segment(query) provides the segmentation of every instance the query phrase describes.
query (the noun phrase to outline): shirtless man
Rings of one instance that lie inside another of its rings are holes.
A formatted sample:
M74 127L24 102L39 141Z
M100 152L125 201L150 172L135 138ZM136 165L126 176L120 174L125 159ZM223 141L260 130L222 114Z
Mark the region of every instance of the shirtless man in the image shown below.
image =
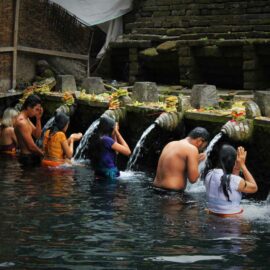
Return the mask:
M43 157L43 152L35 143L33 137L37 139L41 134L41 118L43 113L43 109L41 105L41 99L36 95L29 95L23 104L21 113L19 114L15 123L15 132L17 137L20 150L20 154L19 161L24 165L28 166L39 165L41 157ZM31 116L36 118L36 127L30 120Z
M176 191L180 191L185 189L188 179L192 184L196 182L199 177L199 173L198 166L199 162L205 159L206 157L204 153L199 154L199 151L202 151L206 146L209 138L209 134L207 130L201 127L197 127L190 132L187 137L179 141L173 141L167 144L164 148L159 159L156 175L153 185L156 187L168 190Z

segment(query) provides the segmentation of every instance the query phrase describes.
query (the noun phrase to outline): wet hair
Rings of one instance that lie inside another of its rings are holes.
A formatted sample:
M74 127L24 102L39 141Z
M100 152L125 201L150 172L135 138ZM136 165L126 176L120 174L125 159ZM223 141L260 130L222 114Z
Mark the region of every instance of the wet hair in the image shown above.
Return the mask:
M18 111L16 109L12 108L8 108L4 111L1 123L1 126L5 128L6 127L12 127L13 125L13 118L17 116L18 115Z
M24 102L21 109L24 110L25 110L29 107L32 108L39 104L41 104L41 100L40 97L34 94L32 94L28 96Z
M219 160L220 166L222 169L224 173L221 177L221 181L220 188L223 192L228 201L230 201L229 192L230 191L231 192L230 186L230 182L231 176L235 163L237 155L237 153L234 147L230 145L226 144L224 144L221 148L219 154Z
M50 136L51 136L57 132L60 131L62 131L69 122L70 120L69 116L62 112L56 112L53 124L50 130Z
M205 141L209 141L210 134L209 133L205 128L201 127L197 127L195 128L189 132L188 137L192 138L193 139L201 138Z
M101 155L104 149L104 146L102 142L102 136L109 136L111 137L116 123L115 120L107 116L103 116L100 118L100 122L98 126L96 131L89 142L88 146L88 150L89 156L91 160L91 163L95 169L99 164Z
M115 120L107 116L103 116L100 118L100 122L98 128L100 136L106 135L111 136L111 135L116 123Z

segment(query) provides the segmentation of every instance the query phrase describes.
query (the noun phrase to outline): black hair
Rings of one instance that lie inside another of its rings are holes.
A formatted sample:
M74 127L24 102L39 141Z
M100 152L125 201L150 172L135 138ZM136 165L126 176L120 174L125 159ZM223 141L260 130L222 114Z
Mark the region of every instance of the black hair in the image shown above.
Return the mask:
M98 128L100 136L106 135L111 136L111 135L116 123L115 120L107 116L103 116L100 118L100 122Z
M52 127L50 129L50 136L51 136L57 132L60 131L62 131L64 128L69 122L70 118L65 113L61 112L56 112L55 116L54 117L54 121Z
M29 107L32 108L39 104L41 104L41 100L40 97L34 94L32 94L28 96L24 102L21 109L24 110L25 110Z
M101 139L103 135L109 136L111 137L116 123L115 120L107 116L101 116L100 121L96 131L91 138L91 140L89 140L88 149L89 156L91 160L91 164L92 164L94 168L97 167L100 161L101 155L104 149L104 146Z
M230 182L231 176L235 163L237 155L237 153L234 147L230 145L226 144L224 144L221 148L219 154L219 162L222 169L224 173L221 177L221 181L220 188L222 190L228 201L230 201L229 192L230 191L231 192L230 186Z
M209 133L205 128L201 127L197 127L195 128L189 132L188 137L191 137L193 139L201 138L205 141L209 141L210 135Z

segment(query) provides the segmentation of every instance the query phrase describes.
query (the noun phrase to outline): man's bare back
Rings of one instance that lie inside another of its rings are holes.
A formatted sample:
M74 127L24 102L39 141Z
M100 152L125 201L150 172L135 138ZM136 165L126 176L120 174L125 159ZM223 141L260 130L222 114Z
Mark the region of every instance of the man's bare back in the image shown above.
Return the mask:
M198 150L195 146L188 142L187 138L179 141L173 141L166 145L162 152L159 160L158 165L156 176L153 184L157 187L175 190L184 190L186 186L188 176L192 178L191 181L196 181L199 175L198 169L199 154ZM194 172L189 173L193 170ZM192 169L195 168L195 170Z
M199 171L198 166L199 162L206 158L205 153L199 154L199 151L202 151L206 146L209 139L209 133L205 128L201 127L197 127L191 130L186 138L179 141L174 141L167 144L164 148L159 159L156 175L153 184L155 186L161 188L173 190L184 190L186 186L188 178L190 183L195 183L199 177Z

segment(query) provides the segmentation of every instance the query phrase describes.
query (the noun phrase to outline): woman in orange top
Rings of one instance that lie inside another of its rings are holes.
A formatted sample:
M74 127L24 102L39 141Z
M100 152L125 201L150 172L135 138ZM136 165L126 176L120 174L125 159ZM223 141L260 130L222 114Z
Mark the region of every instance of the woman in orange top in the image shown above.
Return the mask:
M14 130L13 126L15 122L18 115L18 111L12 108L8 108L4 111L0 127L0 153L9 154L16 154L17 139Z
M59 112L55 115L55 119L52 128L46 131L44 137L43 146L44 154L44 158L41 165L48 166L58 166L67 162L69 162L73 155L73 149L74 141L80 140L83 134L79 133L73 134L67 139L65 134L69 124L69 118L65 113Z

